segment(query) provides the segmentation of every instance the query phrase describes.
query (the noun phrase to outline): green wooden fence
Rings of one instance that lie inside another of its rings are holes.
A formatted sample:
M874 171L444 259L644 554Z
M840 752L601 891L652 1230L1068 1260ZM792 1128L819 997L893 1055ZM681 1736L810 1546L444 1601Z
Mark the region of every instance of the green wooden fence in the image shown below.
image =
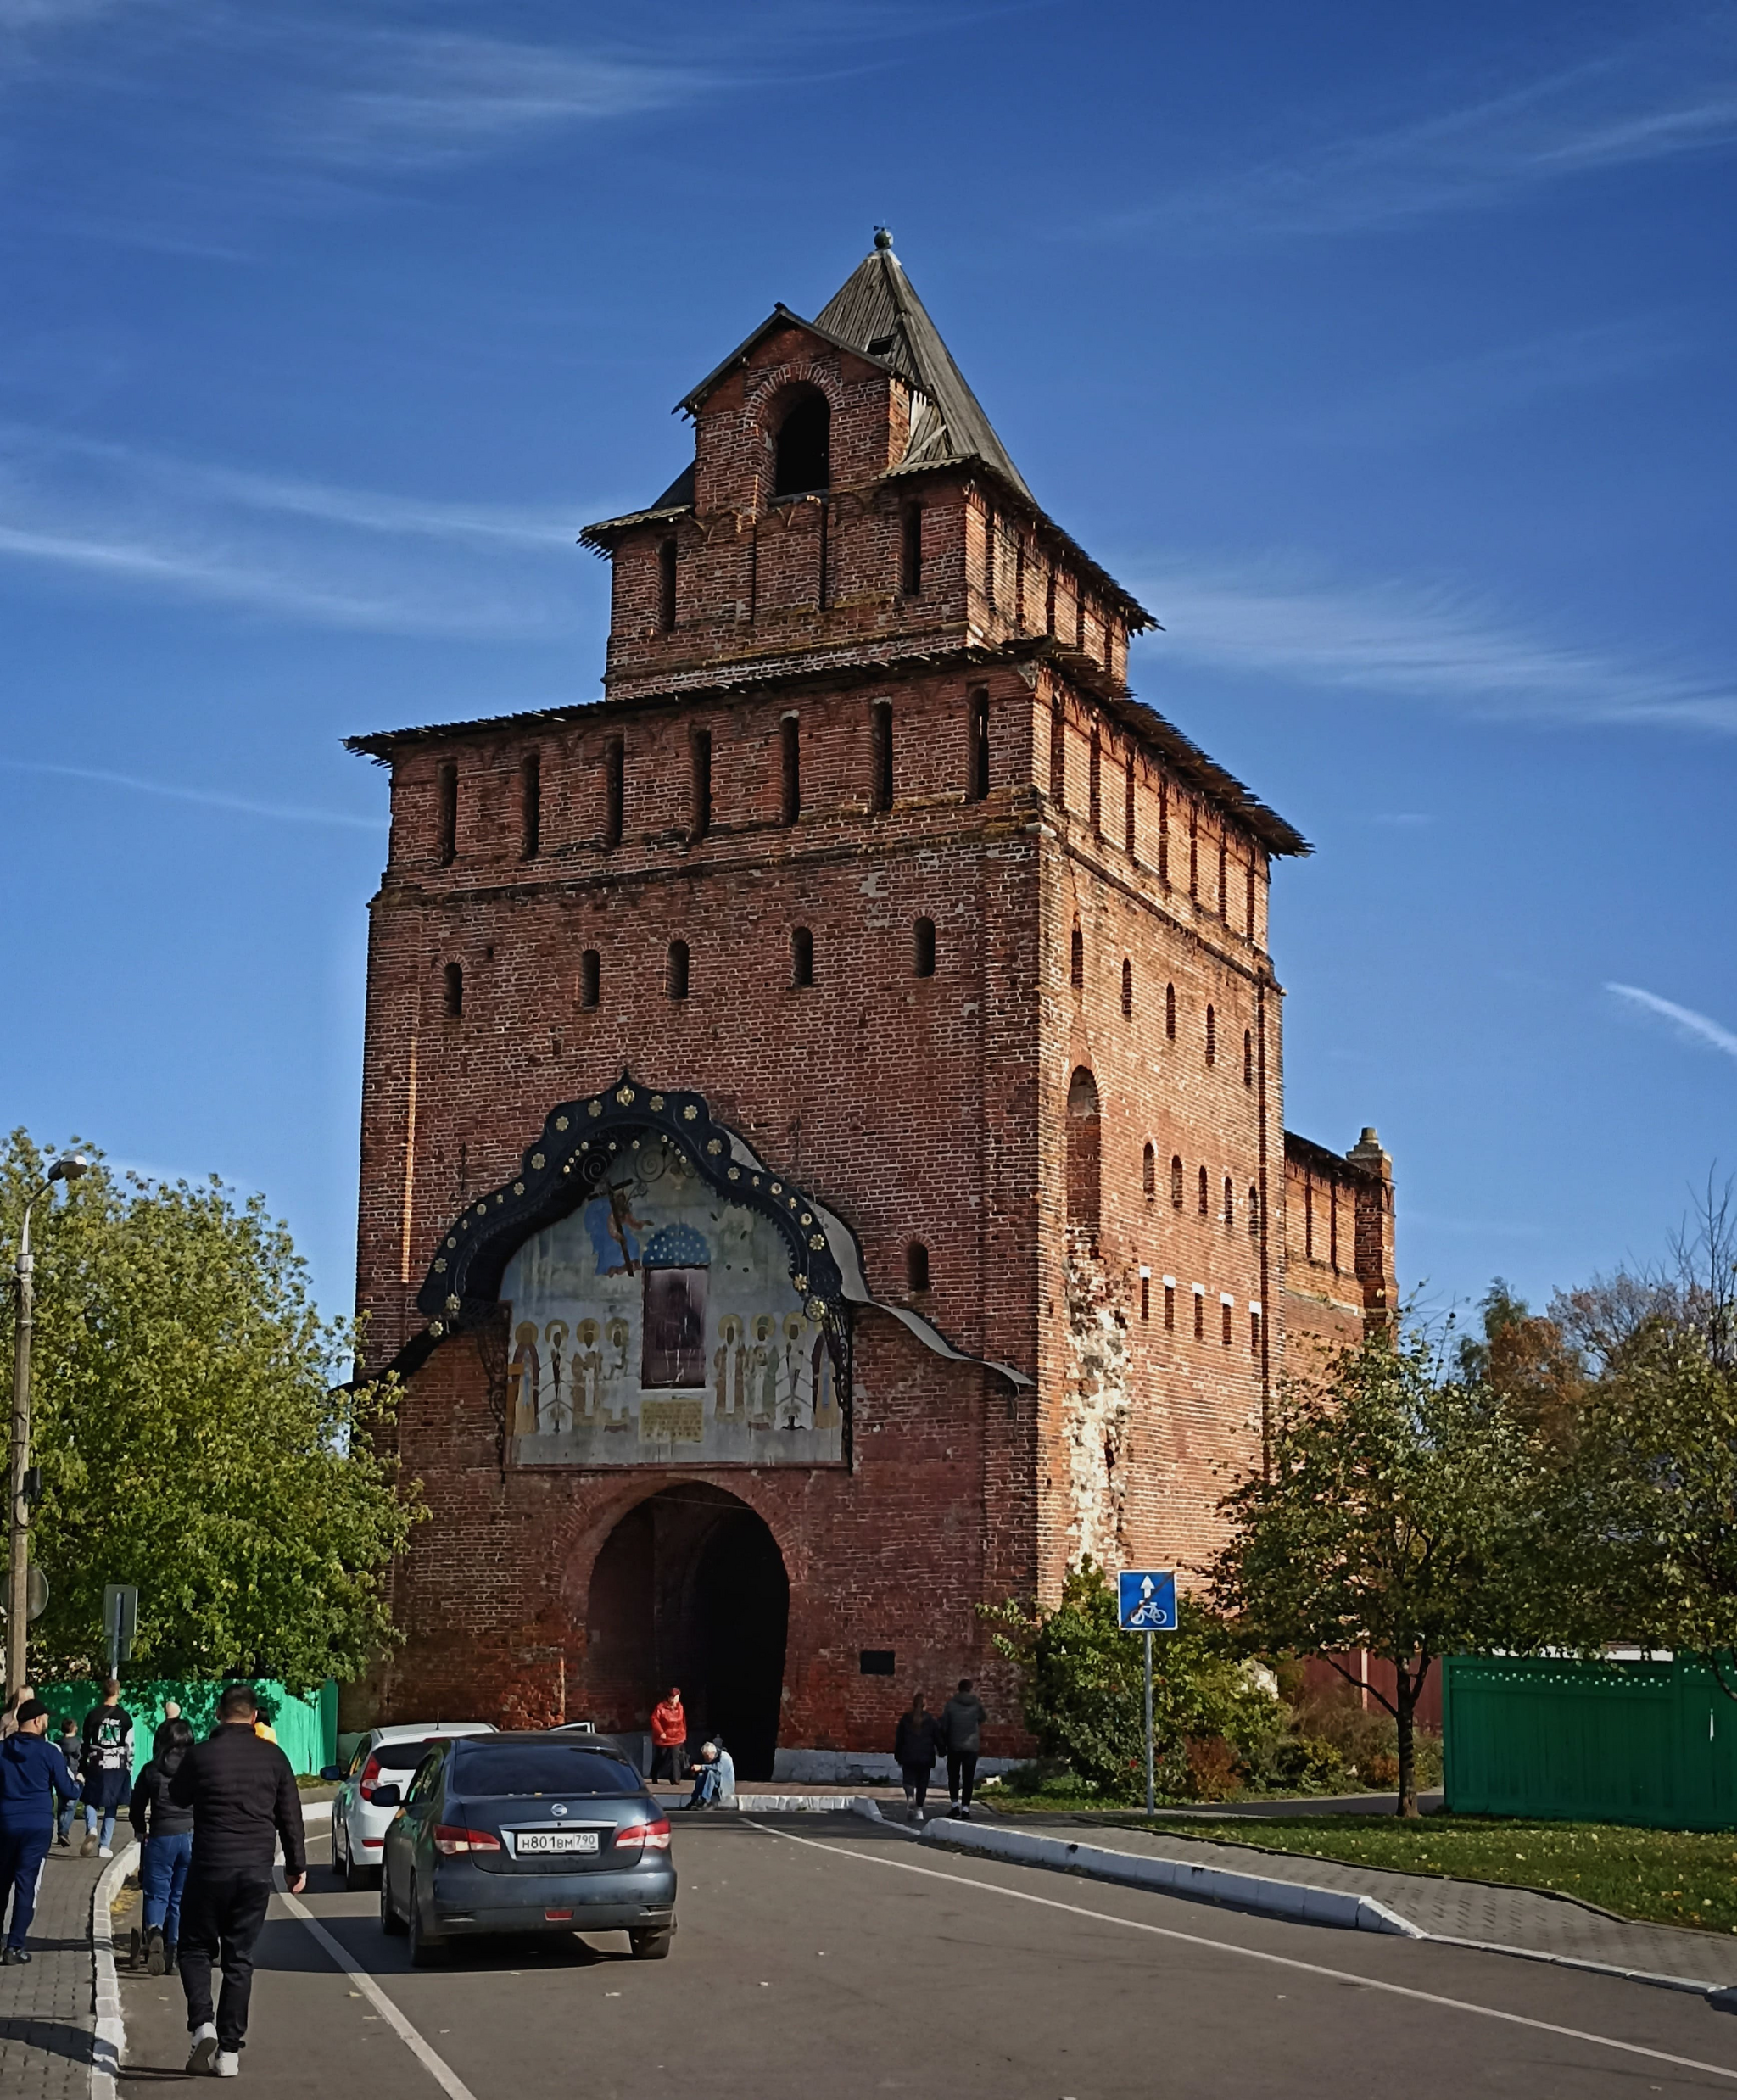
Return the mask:
M268 1721L297 1774L313 1774L336 1760L338 1686L330 1679L309 1699L296 1697L277 1684L260 1680L254 1684L263 1717ZM190 1684L154 1680L123 1683L120 1704L134 1720L134 1777L151 1757L153 1737L168 1700L176 1701L198 1737L204 1738L215 1724L215 1706L223 1685L211 1681ZM51 1711L50 1737L57 1735L64 1717L80 1720L100 1701L101 1686L92 1679L42 1687L39 1694Z
M1450 1811L1522 1817L1621 1822L1678 1829L1737 1828L1737 1701L1725 1696L1711 1670L1695 1662L1581 1662L1541 1658L1454 1657L1443 1663L1444 1793ZM1727 1665L1726 1679L1737 1690L1737 1671Z

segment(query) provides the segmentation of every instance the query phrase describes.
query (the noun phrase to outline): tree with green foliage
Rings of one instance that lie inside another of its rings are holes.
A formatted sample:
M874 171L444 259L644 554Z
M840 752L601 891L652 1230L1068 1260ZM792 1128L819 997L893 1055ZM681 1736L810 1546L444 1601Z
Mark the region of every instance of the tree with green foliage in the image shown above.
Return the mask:
M1287 1382L1274 1410L1268 1470L1243 1481L1222 1503L1231 1533L1212 1572L1213 1600L1262 1650L1337 1655L1364 1649L1394 1665L1395 1697L1370 1687L1398 1728L1399 1814L1417 1814L1414 1715L1430 1670L1443 1654L1483 1647L1528 1648L1545 1637L1552 1606L1539 1591L1550 1561L1539 1537L1536 1445L1516 1414L1485 1385L1442 1378L1428 1346L1418 1337L1378 1334L1336 1353L1318 1381Z
M32 1669L44 1675L100 1666L103 1585L131 1583L140 1594L133 1664L154 1676L274 1675L296 1690L357 1672L394 1634L385 1583L419 1511L416 1484L400 1483L389 1444L393 1397L388 1388L345 1389L334 1382L354 1347L346 1326L321 1320L287 1229L270 1219L259 1197L237 1206L216 1181L198 1187L117 1178L94 1154L92 1170L54 1204L37 1206L32 1455L42 1475L31 1550L50 1582L48 1610L31 1628ZM14 1246L25 1196L42 1181L46 1156L20 1131L0 1158L0 1246ZM0 1349L10 1360L14 1305L0 1308Z
M1065 1761L1074 1772L1114 1797L1132 1798L1144 1786L1144 1641L1120 1628L1116 1594L1104 1574L1088 1557L1066 1576L1060 1603L1050 1612L1030 1612L1014 1602L984 1609L997 1650L1019 1666L1023 1682L1025 1722L1045 1756ZM1168 1797L1187 1797L1198 1790L1189 1749L1222 1743L1233 1751L1281 1732L1283 1720L1276 1700L1251 1684L1222 1626L1194 1600L1180 1598L1178 1629L1154 1639L1153 1709L1156 1785Z

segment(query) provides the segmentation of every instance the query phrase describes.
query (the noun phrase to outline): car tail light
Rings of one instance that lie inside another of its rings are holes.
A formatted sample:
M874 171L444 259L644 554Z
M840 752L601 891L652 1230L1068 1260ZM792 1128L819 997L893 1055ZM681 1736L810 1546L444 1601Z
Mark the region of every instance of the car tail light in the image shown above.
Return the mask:
M434 1846L440 1853L448 1856L472 1852L499 1851L502 1849L500 1839L495 1835L457 1826L437 1825L433 1835Z
M667 1818L663 1818L650 1822L622 1829L617 1832L614 1842L617 1850L631 1847L667 1850L671 1843L671 1827Z
M358 1790L360 1799L366 1802L372 1802L374 1785L380 1780L382 1768L377 1757L371 1755L360 1775L358 1784Z

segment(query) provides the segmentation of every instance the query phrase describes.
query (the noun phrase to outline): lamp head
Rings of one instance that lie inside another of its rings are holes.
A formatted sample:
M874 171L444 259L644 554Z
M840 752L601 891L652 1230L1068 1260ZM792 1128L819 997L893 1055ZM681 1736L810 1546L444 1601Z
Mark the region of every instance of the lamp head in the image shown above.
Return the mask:
M84 1155L74 1153L65 1156L55 1162L50 1168L47 1177L49 1182L74 1181L88 1171L90 1163Z

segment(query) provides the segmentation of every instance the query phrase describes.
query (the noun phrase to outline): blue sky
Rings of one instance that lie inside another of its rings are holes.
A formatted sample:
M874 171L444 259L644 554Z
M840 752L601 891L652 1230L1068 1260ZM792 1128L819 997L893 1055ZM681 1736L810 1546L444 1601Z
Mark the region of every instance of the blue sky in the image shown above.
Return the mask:
M1135 686L1297 823L1320 850L1281 872L1273 932L1287 1004L1287 1121L1338 1148L1375 1122L1397 1160L1402 1276L1438 1306L1504 1273L1531 1297L1657 1249L1713 1162L1737 1169L1737 953L1731 941L1737 703L1732 573L1737 5L1495 4L826 5L226 4L226 0L0 0L0 807L8 862L0 1114L50 1139L75 1131L149 1173L220 1173L288 1217L332 1310L350 1297L366 905L383 855L383 779L338 747L345 733L595 695L606 613L603 567L572 544L579 525L649 500L685 456L672 403L778 300L813 313L889 223L902 260L1039 499L1165 623L1136 650Z

